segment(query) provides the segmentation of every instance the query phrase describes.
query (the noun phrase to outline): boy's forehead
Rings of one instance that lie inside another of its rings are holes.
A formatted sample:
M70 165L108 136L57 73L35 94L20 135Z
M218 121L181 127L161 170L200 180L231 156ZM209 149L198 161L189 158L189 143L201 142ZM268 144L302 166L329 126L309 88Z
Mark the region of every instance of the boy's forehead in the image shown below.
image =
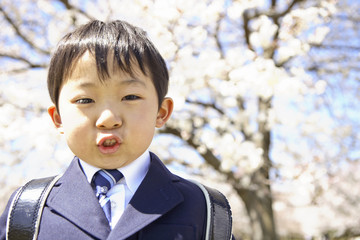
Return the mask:
M76 78L74 79L80 78L85 75L92 74L106 76L107 72L109 75L115 74L119 74L129 76L134 76L143 77L144 75L135 59L131 57L130 60L131 74L121 69L116 62L114 58L114 54L110 52L107 56L107 71L103 69L101 70L105 72L100 73L97 71L100 71L97 66L96 60L92 53L86 51L73 65L70 73L68 78Z
M98 70L95 58L92 53L86 52L73 64L71 69L67 78L65 78L61 85L61 89L65 85L71 86L73 88L79 89L84 89L97 88L101 85L107 85L108 79L116 80L119 87L132 86L136 85L146 88L150 85L154 84L152 80L147 73L145 76L136 62L136 61L131 60L131 73L122 70L116 63L113 57L108 58L107 65L107 69L108 75L105 75L98 72Z
M94 57L87 51L75 62L73 63L72 70L69 77L72 78L78 78L82 76L90 71L92 72L96 72L96 62Z

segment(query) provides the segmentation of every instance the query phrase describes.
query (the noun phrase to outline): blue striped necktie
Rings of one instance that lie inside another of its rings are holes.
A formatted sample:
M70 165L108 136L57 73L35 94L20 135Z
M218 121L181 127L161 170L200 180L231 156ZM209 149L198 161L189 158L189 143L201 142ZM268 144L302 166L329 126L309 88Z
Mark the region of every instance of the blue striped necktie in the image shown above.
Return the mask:
M100 170L95 173L92 180L92 184L95 189L95 193L97 198L98 198L100 204L104 211L106 217L110 225L111 221L111 205L109 197L107 197L107 194L110 189L123 177L123 174L119 171L115 169L113 170Z

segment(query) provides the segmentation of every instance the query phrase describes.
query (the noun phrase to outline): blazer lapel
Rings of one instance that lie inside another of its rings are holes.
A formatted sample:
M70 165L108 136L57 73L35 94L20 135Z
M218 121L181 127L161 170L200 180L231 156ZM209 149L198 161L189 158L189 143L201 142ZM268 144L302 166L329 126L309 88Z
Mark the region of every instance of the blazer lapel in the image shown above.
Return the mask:
M91 187L81 169L77 157L75 157L67 170L54 187L47 201L47 205L54 210L60 215L70 221L78 227L91 234L95 237L101 239L106 239L110 231L109 225L104 213L99 204Z
M149 170L143 181L134 195L119 221L107 239L110 240L121 239L125 239L136 233L160 217L168 212L183 201L183 196L174 185L174 181L178 181L178 177L170 173L159 159L151 152L151 162Z

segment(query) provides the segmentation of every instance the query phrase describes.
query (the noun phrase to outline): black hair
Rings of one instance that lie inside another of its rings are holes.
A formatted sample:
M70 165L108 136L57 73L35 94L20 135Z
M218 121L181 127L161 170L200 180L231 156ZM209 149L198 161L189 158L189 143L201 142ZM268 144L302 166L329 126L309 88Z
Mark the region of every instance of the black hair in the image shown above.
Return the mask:
M98 20L94 20L84 25L65 35L60 41L55 51L51 60L47 80L50 98L58 109L58 103L61 86L66 79L70 76L75 65L83 54L88 51L94 56L100 81L105 81L109 77L108 62L108 55L113 53L114 59L114 63L123 71L129 74L134 75L133 64L135 60L143 74L147 76L149 73L157 93L159 107L168 91L169 74L164 60L156 48L148 38L145 31L126 22L118 20L106 23Z

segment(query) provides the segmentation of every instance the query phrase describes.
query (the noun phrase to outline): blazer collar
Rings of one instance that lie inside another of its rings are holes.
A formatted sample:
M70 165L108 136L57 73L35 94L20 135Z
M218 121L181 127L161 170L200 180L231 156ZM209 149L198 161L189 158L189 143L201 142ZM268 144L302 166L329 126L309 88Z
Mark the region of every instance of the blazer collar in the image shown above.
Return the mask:
M105 240L110 232L110 227L103 211L99 204L91 187L81 169L77 157L75 157L64 174L55 185L47 201L47 205L58 213L58 214L67 219L80 228L97 238Z
M113 240L118 239L121 235L121 239L125 239L142 229L175 207L183 201L183 196L174 185L174 182L179 181L178 177L170 173L155 154L151 153L151 161L149 170L143 181L134 195L119 221L112 231L110 233L108 240Z
M174 182L179 181L179 177L172 174L164 165L155 154L151 153L151 161L149 170L124 212L122 216L112 231L111 231L104 213L91 187L81 169L77 157L75 157L64 174L55 185L51 192L46 204L60 215L96 238L112 240L125 239L142 229L175 207L183 201L183 196L179 190L174 186Z

